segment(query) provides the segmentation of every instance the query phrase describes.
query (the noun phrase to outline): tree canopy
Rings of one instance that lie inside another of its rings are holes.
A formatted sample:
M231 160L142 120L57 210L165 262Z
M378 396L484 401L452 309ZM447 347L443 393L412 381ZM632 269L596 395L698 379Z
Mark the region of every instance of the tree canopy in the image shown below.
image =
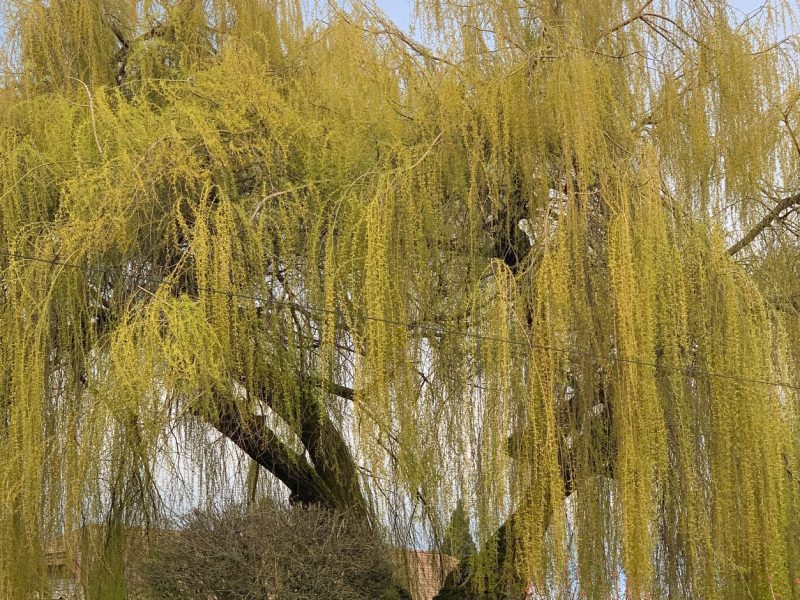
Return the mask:
M796 16L790 2L773 1L747 16L720 0L417 0L415 35L398 30L371 4L317 6L313 19L298 0L7 0L0 108L0 597L28 597L47 586L42 552L51 537L90 521L149 528L186 503L213 504L222 493L252 497L286 490L292 503L318 504L359 515L402 544L420 530L437 533L462 498L479 546L468 585L498 598L518 595L530 584L544 595L606 598L623 584L631 598L800 598L800 73Z

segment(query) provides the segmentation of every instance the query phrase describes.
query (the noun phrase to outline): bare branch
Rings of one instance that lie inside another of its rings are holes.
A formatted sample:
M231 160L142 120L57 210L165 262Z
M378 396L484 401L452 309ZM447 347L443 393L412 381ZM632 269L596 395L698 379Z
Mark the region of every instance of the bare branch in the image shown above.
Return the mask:
M653 0L647 0L631 17L622 22L618 24L608 31L605 35L609 35L618 31L622 29L640 19L641 19L645 11L653 2Z
M763 219L756 224L738 241L728 248L727 252L730 256L734 256L749 245L786 210L795 206L800 206L800 191L783 199L773 208L768 213Z

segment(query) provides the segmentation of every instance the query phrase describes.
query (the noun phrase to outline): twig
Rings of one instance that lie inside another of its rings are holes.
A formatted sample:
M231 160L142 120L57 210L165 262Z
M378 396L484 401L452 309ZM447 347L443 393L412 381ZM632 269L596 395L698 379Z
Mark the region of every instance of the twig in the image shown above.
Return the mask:
M642 18L644 12L653 2L653 0L647 0L644 4L640 6L638 10L629 18L615 26L603 35L601 38L616 32L622 29L636 21Z
M303 188L307 187L307 185L303 185L288 190L276 191L269 194L262 199L258 203L254 209L250 219L251 223L255 223L256 218L263 207L269 200L285 195L292 193Z
M97 131L95 114L94 109L94 100L90 89L86 83L80 79L71 76L70 78L80 83L84 88L87 94L89 102L89 108L93 133L96 145L101 157L105 159L105 154L100 142Z

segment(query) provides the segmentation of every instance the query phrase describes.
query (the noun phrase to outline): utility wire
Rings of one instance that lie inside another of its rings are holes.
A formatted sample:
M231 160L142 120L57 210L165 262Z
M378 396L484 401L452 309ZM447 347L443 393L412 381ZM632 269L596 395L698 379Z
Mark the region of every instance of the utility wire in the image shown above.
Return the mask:
M427 332L440 336L458 336L466 338L502 343L573 356L592 358L605 361L608 357L585 350L561 348L532 342L528 340L507 338L451 329L432 323L417 323L364 315L360 317L365 320L403 327L413 331ZM658 369L694 377L700 376L773 386L800 391L800 386L784 381L751 378L734 374L716 372L700 369L685 369L663 365L640 359L617 356L612 359L617 362ZM236 298L256 301L261 303L298 309L308 313L329 314L343 319L347 316L339 310L313 306L297 302L262 297L235 291L225 291L210 287L196 287L197 291L221 295L231 298ZM86 273L104 273L110 270L121 270L126 267L118 266L99 268L89 267L55 259L48 259L0 250L0 255L15 259L74 269ZM123 274L125 279L131 278L136 282L160 285L175 285L168 279L136 274Z

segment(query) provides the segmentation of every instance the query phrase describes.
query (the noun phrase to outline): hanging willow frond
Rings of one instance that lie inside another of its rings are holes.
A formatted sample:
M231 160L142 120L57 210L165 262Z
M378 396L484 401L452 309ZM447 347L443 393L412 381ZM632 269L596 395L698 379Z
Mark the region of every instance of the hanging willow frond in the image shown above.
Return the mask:
M6 74L0 99L0 598L32 597L48 588L43 555L54 538L88 523L106 522L110 532L161 525L166 513L268 493L355 513L400 543L434 539L457 503L473 520L479 551L470 564L469 587L502 598L531 586L549 596L696 598L800 598L800 244L798 240L798 65L796 46L775 42L798 27L790 3L773 2L747 20L721 0L703 2L576 0L538 2L417 0L418 35L399 32L370 3L345 13L330 5L324 22L308 22L296 0L7 0ZM110 536L97 561L86 561L87 591L123 566L124 538ZM260 467L275 478L251 476Z

